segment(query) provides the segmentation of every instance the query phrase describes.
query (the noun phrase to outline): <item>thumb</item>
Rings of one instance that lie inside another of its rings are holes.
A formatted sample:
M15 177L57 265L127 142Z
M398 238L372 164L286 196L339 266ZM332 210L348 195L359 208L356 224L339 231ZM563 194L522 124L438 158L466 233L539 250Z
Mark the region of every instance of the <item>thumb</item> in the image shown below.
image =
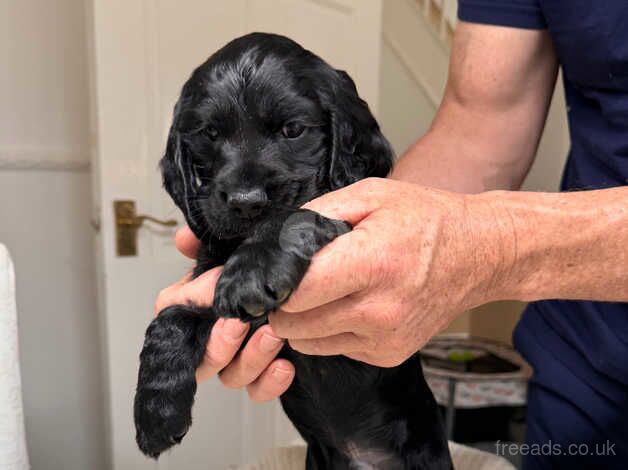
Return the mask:
M355 226L364 219L371 213L380 208L384 188L382 183L383 179L373 178L362 180L351 185L323 195L305 204L303 208L311 210L331 219L342 220L346 221Z
M315 254L305 275L298 287L291 295L286 303L279 308L287 312L301 312L312 309L362 290L368 287L370 280L371 251L368 246L370 240L367 231L358 227L352 231L337 238Z
M368 230L358 225L373 212L380 208L385 192L385 179L369 178L324 195L302 206L329 218L347 221L355 228L350 232L339 237L326 246L314 256L304 278L281 309L288 312L300 312L317 307L359 291L367 287L370 280L371 264L370 238Z

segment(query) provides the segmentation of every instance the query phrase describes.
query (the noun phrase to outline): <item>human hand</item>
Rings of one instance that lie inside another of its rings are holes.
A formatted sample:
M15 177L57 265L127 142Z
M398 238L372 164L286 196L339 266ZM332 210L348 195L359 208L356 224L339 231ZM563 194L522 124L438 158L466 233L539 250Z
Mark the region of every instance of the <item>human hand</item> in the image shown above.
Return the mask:
M398 365L417 351L435 334L441 331L458 315L468 309L492 300L501 262L505 252L501 228L491 208L474 200L469 196L434 190L399 181L373 178L361 181L312 201L304 206L327 217L349 221L354 227L353 231L338 238L315 255L307 273L298 288L278 312L270 315L270 323L275 333L288 340L293 349L307 354L324 355L342 354L367 363L386 367Z
M238 352L250 326L235 319L220 318L212 329L203 361L199 367L196 375L199 382L210 378L217 374L224 385L230 388L246 387L249 397L255 401L267 401L277 397L287 390L294 377L294 366L286 359L275 359L285 341L275 335L269 325L264 325L253 334L243 349ZM211 306L214 296L215 286L223 267L217 267L194 279L189 275L161 291L156 301L155 308L156 314L168 306L175 304L186 304L191 302L199 306ZM200 243L187 226L177 231L175 242L180 252L192 259L196 256Z

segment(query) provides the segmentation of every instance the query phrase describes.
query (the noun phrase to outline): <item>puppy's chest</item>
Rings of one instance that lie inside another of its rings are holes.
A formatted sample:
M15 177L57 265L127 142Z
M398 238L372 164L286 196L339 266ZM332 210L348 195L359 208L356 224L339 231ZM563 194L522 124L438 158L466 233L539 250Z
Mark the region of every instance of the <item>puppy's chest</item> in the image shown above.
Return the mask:
M369 447L369 445L360 445L349 440L343 450L346 456L349 460L349 470L397 470L404 467L404 462L398 455L390 451L379 449L375 447Z
M296 366L296 386L281 398L290 418L300 430L304 429L317 440L336 449L344 455L348 462L349 470L396 470L403 467L403 463L399 456L389 448L390 440L399 425L387 411L387 404L382 401L378 391L381 369L339 356L331 357L304 356L292 351L289 358Z
M378 399L377 386L380 375L380 369L376 367L349 359L343 356L337 356L325 357L304 355L291 351L288 358L294 363L296 370L296 381L300 390L297 393L309 401L311 405L335 421L350 416L354 422L365 408L382 406Z

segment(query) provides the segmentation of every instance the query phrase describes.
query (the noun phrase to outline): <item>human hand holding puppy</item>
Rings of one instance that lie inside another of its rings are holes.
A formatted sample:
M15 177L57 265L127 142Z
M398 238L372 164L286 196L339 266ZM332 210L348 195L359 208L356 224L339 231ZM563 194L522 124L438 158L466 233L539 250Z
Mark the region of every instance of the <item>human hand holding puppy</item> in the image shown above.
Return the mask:
M275 359L285 340L276 336L268 325L262 326L254 333L240 353L238 351L248 332L249 325L234 319L221 319L216 322L211 332L204 359L197 371L197 381L204 381L219 373L220 381L229 388L239 388L246 387L250 397L256 401L265 401L273 399L285 392L291 383L295 373L294 366L286 359ZM170 305L192 303L201 306L210 306L213 302L215 287L223 269L219 267L210 270L192 281L189 275L161 291L155 303L155 313L159 312ZM175 240L178 250L189 258L195 258L200 242L187 226L178 231Z
M308 203L305 207L331 218L346 220L354 226L353 231L340 237L317 254L300 286L278 312L270 315L270 324L277 335L288 339L291 347L305 354L324 355L342 354L351 358L382 367L392 367L402 363L464 311L494 299L494 288L503 258L499 231L485 231L483 219L489 222L486 207L470 201L469 196L426 188L418 185L387 179L373 179L361 181Z
M411 184L381 179L369 179L311 201L306 207L331 217L348 221L354 225L354 231L339 238L315 256L306 276L298 289L280 311L270 316L270 323L256 332L241 352L236 355L249 327L233 319L219 321L212 331L205 359L197 374L201 381L218 373L225 386L236 388L245 386L253 399L260 401L274 398L287 389L294 375L294 369L288 361L274 358L282 344L280 338L288 338L292 348L305 353L324 355L341 354L376 365L391 366L402 362L464 310L487 300L486 295L478 296L477 284L489 281L494 251L483 254L467 250L468 233L464 223L468 211L464 196L428 189ZM215 268L192 282L185 279L163 290L156 302L157 312L170 304L193 302L199 305L210 305L221 269ZM199 243L187 228L177 234L177 248L193 258ZM483 263L477 263L478 256L484 256Z
M307 354L326 355L340 354L378 366L394 366L404 361L465 310L495 300L513 299L525 301L552 298L627 301L627 270L617 268L625 257L626 187L575 193L526 193L499 191L466 195L426 188L415 184L387 179L368 178L309 202L305 207L327 217L349 221L354 231L341 236L317 253L300 285L278 312L269 315L270 323L256 332L244 349L235 356L248 328L228 320L213 329L206 358L198 373L202 380L220 371L222 382L231 387L246 386L253 400L267 400L284 393L294 376L294 367L286 360L273 360L281 345L274 351L261 352L262 337L286 338L294 349ZM215 269L188 283L182 282L164 290L157 301L158 310L169 304L190 301L206 306L211 303L219 269ZM189 232L183 231L177 242L180 250L191 255L198 243ZM225 339L224 334L234 330L243 332L237 339Z

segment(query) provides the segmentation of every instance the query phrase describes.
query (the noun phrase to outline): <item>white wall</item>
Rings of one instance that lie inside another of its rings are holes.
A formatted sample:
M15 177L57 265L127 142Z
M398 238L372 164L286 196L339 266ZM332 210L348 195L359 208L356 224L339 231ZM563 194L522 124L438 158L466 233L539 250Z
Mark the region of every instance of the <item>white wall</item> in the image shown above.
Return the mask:
M90 220L90 175L88 170L87 77L83 0L0 0L0 173L0 241L8 246L16 263L20 352L28 447L32 467L36 470L97 470L106 468L103 424L103 404L95 292Z
M421 136L428 131L437 108L417 83L400 58L386 41L383 40L380 73L380 90L379 119L383 132L392 144L396 154L400 155Z

